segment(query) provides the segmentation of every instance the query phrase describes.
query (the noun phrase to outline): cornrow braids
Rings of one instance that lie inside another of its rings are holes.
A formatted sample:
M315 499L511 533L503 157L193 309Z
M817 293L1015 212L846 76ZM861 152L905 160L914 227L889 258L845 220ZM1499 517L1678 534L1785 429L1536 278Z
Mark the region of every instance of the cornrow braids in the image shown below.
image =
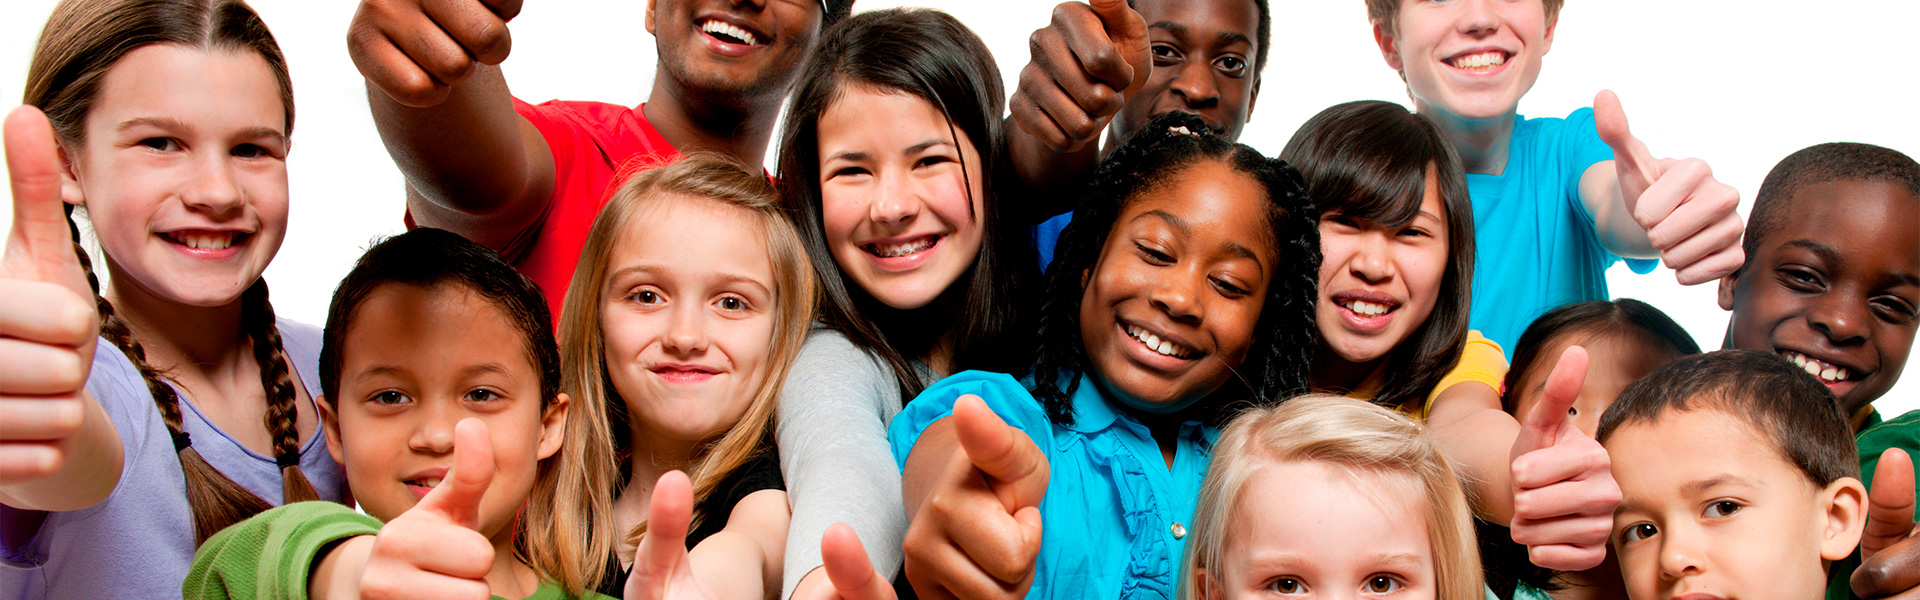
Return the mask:
M229 478L207 462L191 445L191 438L184 429L179 396L160 370L147 362L143 345L136 338L127 322L119 317L111 303L100 293L100 284L81 240L79 228L72 218L73 205L66 205L69 226L74 242L74 250L95 298L101 321L101 336L118 348L141 375L146 384L171 438L183 471L187 498L195 523L195 542L196 546L224 528L272 508L271 504ZM317 497L309 483L307 494ZM303 476L300 483L307 484Z
M273 447L276 464L281 470L283 485L283 504L320 499L319 494L299 467L300 455L296 400L297 394L290 377L291 371L285 356L274 310L269 302L267 285L263 279L257 279L241 296L242 308L241 326L251 342L252 352L258 365L266 401L265 426L273 437Z
M1269 404L1306 391L1308 367L1315 341L1314 311L1320 255L1317 216L1299 173L1282 161L1265 157L1253 149L1213 135L1198 116L1176 112L1155 117L1096 169L1083 193L1074 218L1061 235L1040 308L1039 355L1032 372L1033 393L1056 423L1071 423L1074 416L1070 399L1089 363L1080 333L1079 308L1084 289L1083 277L1095 264L1120 213L1141 193L1166 184L1193 165L1208 160L1221 162L1257 181L1268 193L1267 219L1278 264L1293 271L1277 273L1271 278L1255 332L1254 345L1235 380L1215 392L1203 406L1203 420L1218 425L1229 414L1227 397L1250 399L1257 404Z

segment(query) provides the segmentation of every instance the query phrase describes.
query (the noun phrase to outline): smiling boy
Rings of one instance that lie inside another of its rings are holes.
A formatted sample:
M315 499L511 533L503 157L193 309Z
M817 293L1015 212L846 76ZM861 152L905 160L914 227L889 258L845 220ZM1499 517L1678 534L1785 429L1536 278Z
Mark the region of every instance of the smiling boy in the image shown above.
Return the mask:
M1631 598L1638 600L1677 598L1771 598L1810 600L1823 597L1829 566L1852 553L1866 525L1866 491L1860 480L1847 425L1831 394L1787 361L1762 352L1730 350L1682 358L1661 367L1627 387L1603 417L1598 437L1608 450L1623 497L1615 518L1613 545Z
M1418 113L1433 119L1461 156L1474 205L1478 248L1470 326L1507 348L1533 319L1556 306L1608 298L1604 270L1623 257L1637 273L1652 270L1656 257L1664 260L1684 285L1709 282L1737 268L1741 261L1737 191L1714 179L1704 161L1654 159L1630 132L1613 94L1602 92L1592 109L1576 110L1565 119L1518 116L1517 102L1534 85L1552 41L1562 0L1366 0L1376 42L1387 64L1402 76Z
M522 0L363 0L348 33L350 54L369 84L369 99L380 134L408 183L407 224L448 229L501 252L540 285L557 315L587 233L623 165L637 161L668 161L686 149L723 153L750 165L761 165L785 94L822 30L851 11L852 0L648 0L645 24L658 49L657 73L647 102L637 107L559 100L533 105L512 97L500 68L512 44L506 23L520 12Z

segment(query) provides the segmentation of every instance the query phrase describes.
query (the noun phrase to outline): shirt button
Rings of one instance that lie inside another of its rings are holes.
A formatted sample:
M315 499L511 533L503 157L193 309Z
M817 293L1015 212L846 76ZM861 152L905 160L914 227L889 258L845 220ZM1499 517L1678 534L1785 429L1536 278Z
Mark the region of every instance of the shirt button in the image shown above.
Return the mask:
M1175 539L1183 539L1187 532L1186 528L1183 524L1176 522L1171 525L1171 533Z

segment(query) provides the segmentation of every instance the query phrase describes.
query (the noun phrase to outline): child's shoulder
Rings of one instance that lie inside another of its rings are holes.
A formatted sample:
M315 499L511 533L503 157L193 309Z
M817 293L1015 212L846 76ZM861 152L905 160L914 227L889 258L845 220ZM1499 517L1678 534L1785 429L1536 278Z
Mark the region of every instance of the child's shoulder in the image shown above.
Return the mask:
M197 551L182 586L182 597L191 600L284 597L304 597L311 565L322 549L336 541L355 536L377 534L381 525L380 521L340 504L324 501L296 502L269 510L225 529L207 540Z
M895 447L895 456L901 462L921 434L935 422L952 414L954 405L961 396L971 395L980 397L992 411L1009 425L1030 432L1045 431L1051 424L1042 405L1032 394L1023 382L1007 374L982 371L964 371L945 378L926 388L895 416L889 427L889 437Z

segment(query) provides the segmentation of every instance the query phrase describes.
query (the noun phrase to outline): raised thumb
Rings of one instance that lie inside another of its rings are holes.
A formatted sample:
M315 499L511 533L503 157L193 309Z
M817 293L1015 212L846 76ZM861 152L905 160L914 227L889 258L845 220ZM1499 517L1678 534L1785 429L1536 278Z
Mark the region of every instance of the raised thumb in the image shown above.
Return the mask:
M1861 544L1863 558L1869 558L1887 547L1906 539L1914 526L1915 508L1914 468L1910 455L1901 448L1890 448L1882 453L1875 469L1872 490L1869 497L1868 518Z
M1569 346L1559 357L1544 386L1542 399L1526 417L1516 438L1511 457L1516 458L1539 449L1549 447L1558 441L1563 430L1573 426L1568 422L1570 409L1578 398L1586 376L1589 358L1585 349L1579 346Z
M963 450L976 468L986 475L992 488L1010 512L1026 507L1037 506L1045 494L1048 478L1048 466L1045 456L1025 433L1008 425L977 396L965 395L957 400L954 407L955 432Z
M479 526L479 510L482 499L493 478L495 469L491 441L486 424L479 419L469 418L457 422L455 430L454 465L441 482L420 501L414 510L427 510L442 515L452 523L477 530Z
M4 126L4 144L13 205L13 219L5 253L3 275L10 278L59 284L84 297L91 298L93 294L85 279L74 249L74 242L61 197L61 168L51 125L39 110L31 106L20 106L7 115Z

